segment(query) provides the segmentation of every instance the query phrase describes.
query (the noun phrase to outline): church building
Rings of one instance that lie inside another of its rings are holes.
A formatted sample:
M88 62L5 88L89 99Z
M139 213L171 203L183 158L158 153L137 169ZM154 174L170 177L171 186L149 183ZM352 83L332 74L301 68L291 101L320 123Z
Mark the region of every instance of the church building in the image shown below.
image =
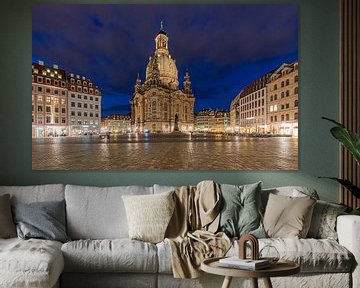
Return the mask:
M191 132L194 128L194 103L195 99L191 87L190 77L187 70L183 82L183 89L179 89L178 72L175 61L169 53L168 44L169 39L161 24L161 28L155 39L155 49L154 53L149 59L146 69L146 77L143 84L138 74L136 81L135 89L131 103L131 116L133 131L142 133L145 132L162 132L164 133L177 131L184 132Z

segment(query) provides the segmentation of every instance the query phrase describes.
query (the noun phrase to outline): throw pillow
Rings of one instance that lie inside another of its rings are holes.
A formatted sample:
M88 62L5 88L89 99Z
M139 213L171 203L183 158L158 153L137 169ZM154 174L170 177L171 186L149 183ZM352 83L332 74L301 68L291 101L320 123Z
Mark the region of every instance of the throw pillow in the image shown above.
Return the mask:
M58 241L63 243L71 240L70 239L65 232L65 201L51 201L47 202L37 202L26 204L17 204L13 206L13 213L18 235L19 238L26 239L35 238Z
M244 234L250 233L259 238L265 238L266 234L262 224L260 213L261 182L242 186L238 186L223 184L221 185L222 197L222 208L220 214L220 222L218 230L226 233L230 237L239 237Z
M318 200L315 205L312 217L310 228L308 233L308 237L318 239L328 239L337 240L336 221L337 217L345 212L347 208L346 206L332 203L329 203L324 201Z
M306 238L310 225L313 210L316 200L308 196L304 197L293 197L270 194L266 208L264 218L264 227L269 237L280 238L294 238L292 237Z
M122 196L125 208L129 229L129 238L154 243L161 242L164 238L167 227L174 211L175 203L173 196L174 191L152 195L126 195Z
M8 193L4 195L0 196L0 238L11 238L16 237L16 231L12 216L11 211L10 197Z

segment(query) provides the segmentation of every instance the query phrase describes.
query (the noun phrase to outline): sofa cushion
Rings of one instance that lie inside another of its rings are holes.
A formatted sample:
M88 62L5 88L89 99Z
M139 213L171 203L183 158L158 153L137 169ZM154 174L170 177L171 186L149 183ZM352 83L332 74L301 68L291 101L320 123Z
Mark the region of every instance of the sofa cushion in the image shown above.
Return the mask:
M11 199L11 204L22 203L28 203L44 201L59 201L64 200L64 196L65 186L62 184L49 184L47 185L21 186L0 186L0 195L9 194Z
M230 237L239 237L244 234L250 233L259 238L265 238L266 234L261 221L260 208L261 181L256 183L240 186L235 185L221 184L222 198L222 203L219 231L225 232Z
M108 187L105 188L86 186L67 185L65 189L67 224L67 230L68 236L72 239L105 239L128 238L128 227L125 209L122 199L122 195L140 195L153 193L153 187L130 186Z
M123 198L125 208L129 227L129 238L154 243L164 240L164 236L168 225L173 214L175 206L174 192L172 191L153 195L124 195Z
M127 239L107 239L103 240L81 240L68 242L63 245L61 249L63 253L65 262L65 272L120 272L143 273L156 273L158 267L156 246L150 243Z
M52 287L54 286L63 270L64 264L63 256L61 252L61 243L54 241L36 239L24 240L16 238L10 239L0 239L0 287L17 287L21 288L26 287Z
M261 250L265 245L274 246L279 253L281 259L285 259L294 261L300 265L302 273L346 273L350 272L354 264L353 256L349 251L334 240L324 239L308 239L288 238L284 239L278 238L267 238L265 239L259 239L259 249ZM171 255L171 249L166 240L157 244L159 267L159 273L166 274L172 274ZM237 241L234 242L230 250L228 251L227 256L233 256L238 255L239 250ZM250 255L250 248L248 251L248 258Z
M36 238L40 239L53 240L61 242L65 242L70 240L66 234L65 221L65 200L60 201L53 201L37 202L26 204L21 203L13 205L14 222L16 223L17 233L20 238L25 239Z
M345 205L341 205L318 200L315 205L313 213L310 228L307 237L311 238L320 239L328 239L337 240L336 223L337 217L345 212L347 208Z
M265 230L269 237L282 237L280 238L298 237L305 238L309 229L313 210L316 200L308 196L306 197L292 197L270 194L266 208L263 222Z
M265 212L265 210L269 196L269 194L273 194L278 195L292 197L303 197L310 196L310 197L315 199L319 199L319 197L315 189L309 187L299 186L285 186L283 187L277 187L273 188L263 189L261 195L261 199L262 211Z

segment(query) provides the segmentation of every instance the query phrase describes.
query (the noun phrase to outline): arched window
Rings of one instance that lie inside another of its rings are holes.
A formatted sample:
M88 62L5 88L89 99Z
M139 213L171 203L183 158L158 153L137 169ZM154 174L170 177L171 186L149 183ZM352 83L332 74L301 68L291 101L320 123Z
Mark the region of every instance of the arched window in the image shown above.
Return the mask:
M152 100L152 106L151 104L152 114L152 118L155 119L156 117L156 100Z
M298 100L295 100L294 103L294 107L298 107Z
M298 94L298 87L295 87L294 90L294 94Z

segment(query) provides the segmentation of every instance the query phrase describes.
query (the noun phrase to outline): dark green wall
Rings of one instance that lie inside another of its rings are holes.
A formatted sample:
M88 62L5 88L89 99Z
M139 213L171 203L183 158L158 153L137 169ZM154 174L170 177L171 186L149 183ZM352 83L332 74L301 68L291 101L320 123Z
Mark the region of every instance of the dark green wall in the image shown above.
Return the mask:
M299 52L300 72L299 105L300 113L299 171L293 172L283 171L277 172L213 171L189 172L167 171L150 172L144 171L88 171L80 172L52 171L48 172L32 171L31 164L31 17L31 3L48 2L58 3L62 1L3 1L0 10L0 27L1 31L0 50L0 121L1 125L0 158L0 185L22 185L46 183L66 183L101 186L138 184L143 185L151 185L155 183L176 185L196 183L204 179L213 179L222 183L242 184L262 180L265 187L284 185L306 185L315 187L319 192L323 200L338 201L338 186L330 181L317 179L317 175L327 175L338 176L338 144L331 137L329 131L330 125L321 119L322 115L338 119L339 66L338 23L338 1L330 0L278 1L261 1L261 3L298 3L300 8L299 23L300 27ZM101 1L73 1L67 3L101 3ZM255 3L255 1L237 1L237 3ZM107 3L122 3L119 1L107 1Z

